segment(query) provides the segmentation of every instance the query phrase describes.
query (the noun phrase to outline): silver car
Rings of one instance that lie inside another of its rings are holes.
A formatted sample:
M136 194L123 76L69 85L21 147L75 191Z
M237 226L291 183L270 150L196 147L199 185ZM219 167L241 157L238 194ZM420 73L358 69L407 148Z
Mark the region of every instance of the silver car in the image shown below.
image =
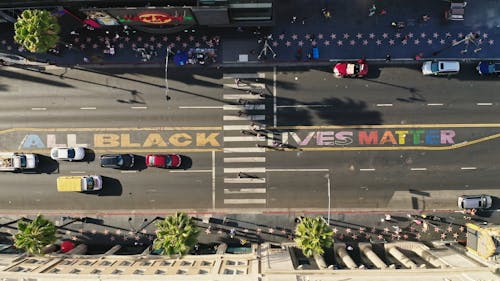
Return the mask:
M52 159L57 160L64 160L69 161L80 160L84 159L85 155L85 149L82 147L54 147L53 149L52 147L50 154Z
M491 207L492 205L492 200L491 196L482 194L484 195L463 195L458 197L458 207L464 209L487 209Z

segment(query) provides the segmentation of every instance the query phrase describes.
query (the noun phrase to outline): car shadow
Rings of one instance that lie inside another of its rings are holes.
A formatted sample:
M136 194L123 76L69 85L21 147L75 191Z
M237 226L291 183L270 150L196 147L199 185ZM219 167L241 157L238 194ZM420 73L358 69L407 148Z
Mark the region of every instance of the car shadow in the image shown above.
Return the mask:
M147 168L146 164L145 163L145 157L140 155L135 155L134 153L134 165L130 168L127 170L134 170L141 171Z
M181 166L177 169L185 169L183 170L191 169L192 167L192 159L189 157L184 155L180 155L181 159Z
M119 180L117 179L104 176L102 176L103 184L102 190L94 192L100 196L121 196L123 192L123 188Z
M35 174L40 174L44 173L47 174L58 173L59 169L59 165L58 161L54 160L48 156L38 154L35 156L37 156L39 160L37 168L29 170L25 170L21 173L28 174L32 173Z
M88 162L86 163L92 162L94 161L96 156L94 151L90 149L86 148L84 148L85 152L85 156L83 160L81 161Z

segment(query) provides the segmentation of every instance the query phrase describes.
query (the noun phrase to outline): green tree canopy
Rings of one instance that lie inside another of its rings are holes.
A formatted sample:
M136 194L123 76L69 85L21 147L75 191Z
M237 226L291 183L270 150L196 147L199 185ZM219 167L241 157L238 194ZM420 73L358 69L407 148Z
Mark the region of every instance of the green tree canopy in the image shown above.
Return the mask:
M313 218L307 217L302 219L300 223L296 226L295 233L296 236L295 241L300 249L301 249L305 256L310 257L314 254L318 254L320 255L324 253L324 248L331 247L333 244L333 231L327 224L322 217L317 217Z
M182 256L188 253L189 250L196 244L198 236L200 232L189 216L184 213L175 213L177 214L165 218L165 220L156 222L155 225L157 228L157 237L153 243L153 248L156 250L160 250L162 255L174 256L175 255Z
M50 221L46 219L41 215L39 215L32 221L28 221L24 219L18 221L18 232L14 236L14 243L15 247L25 250L28 254L41 254L44 247L55 242L56 240L56 226Z
M58 34L60 31L60 27L55 16L52 15L49 11L43 10L24 10L21 15L17 20L14 26L15 30L14 40L23 46L29 51L35 53L44 53L56 45L59 40Z

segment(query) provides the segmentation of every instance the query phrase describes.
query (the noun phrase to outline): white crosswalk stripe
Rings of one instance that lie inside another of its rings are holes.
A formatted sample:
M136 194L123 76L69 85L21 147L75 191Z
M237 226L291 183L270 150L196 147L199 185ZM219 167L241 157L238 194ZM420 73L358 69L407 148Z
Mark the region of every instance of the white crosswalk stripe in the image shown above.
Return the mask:
M258 147L257 144L267 141L265 134L266 102L270 96L265 84L251 79L265 78L265 73L233 73L224 75L222 79L233 79L223 84L224 91L221 97L229 103L239 103L223 105L224 154L223 158L224 190L224 204L232 205L267 204L266 195L267 191L266 182L266 156L262 154L267 149L263 147Z

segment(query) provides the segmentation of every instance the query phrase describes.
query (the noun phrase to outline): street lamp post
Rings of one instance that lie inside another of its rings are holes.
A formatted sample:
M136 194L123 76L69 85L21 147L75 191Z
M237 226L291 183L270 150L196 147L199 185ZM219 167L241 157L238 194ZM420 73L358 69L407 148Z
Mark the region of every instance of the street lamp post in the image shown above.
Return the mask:
M168 66L169 54L171 51L170 47L167 47L166 53L165 64L165 97L168 101L169 100L168 91L169 91L168 80Z
M330 225L331 209L331 183L330 179L329 174L328 174L324 176L327 178L328 196L328 213L327 217L328 225Z

